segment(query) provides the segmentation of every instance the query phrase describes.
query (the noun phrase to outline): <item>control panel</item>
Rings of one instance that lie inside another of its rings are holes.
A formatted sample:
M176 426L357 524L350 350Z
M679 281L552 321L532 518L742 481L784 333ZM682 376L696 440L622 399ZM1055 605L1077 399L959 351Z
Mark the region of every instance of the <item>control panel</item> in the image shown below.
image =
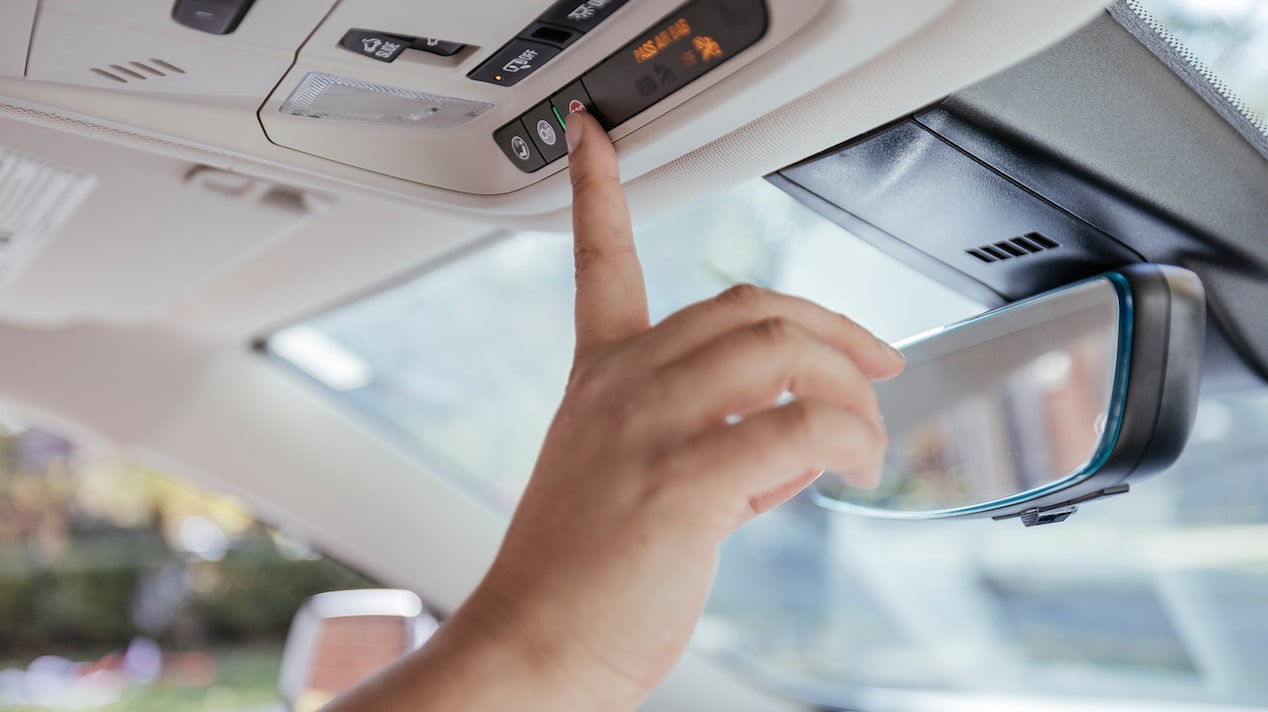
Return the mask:
M442 57L450 57L466 49L466 44L442 40L438 38L405 36L392 33L354 28L348 31L340 41L340 48L383 62L392 63L408 49L420 51Z
M405 180L407 192L461 204L522 203L526 190L544 206L561 202L567 188L564 118L581 107L600 120L619 147L624 175L636 177L730 133L868 59L954 0L889 0L883 5L848 3L849 23L839 23L847 6L834 0L534 0L486 0L482 3L422 7L397 0L340 0L302 47L290 69L258 111L259 121L271 143L306 155L296 159L321 171L333 161L358 170L357 180L399 191ZM425 49L428 39L461 45L451 56ZM818 30L817 19L840 30L825 34ZM898 16L904 21L888 26L881 20ZM253 14L268 6L257 1Z
M758 42L765 35L769 22L764 0L694 0L646 30L639 37L542 102L494 133L494 140L514 165L524 172L533 172L565 156L564 116L582 109L591 112L608 131L613 129L726 62L731 57Z

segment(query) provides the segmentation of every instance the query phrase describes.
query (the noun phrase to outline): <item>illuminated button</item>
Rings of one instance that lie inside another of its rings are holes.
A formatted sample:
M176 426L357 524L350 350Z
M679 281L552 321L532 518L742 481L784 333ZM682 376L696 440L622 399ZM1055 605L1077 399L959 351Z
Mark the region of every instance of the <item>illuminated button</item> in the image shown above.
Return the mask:
M516 166L526 173L532 173L547 164L536 147L529 132L520 120L516 120L494 133L494 137L500 148Z
M532 139L545 161L549 163L563 157L567 152L564 128L559 121L549 102L544 102L521 117L523 124L529 131Z
M605 20L618 9L625 4L626 0L561 0L539 17L541 21L571 28L583 32L589 31Z
M603 115L597 111L594 103L589 94L585 89L580 80L578 80L552 97L551 102L560 116L565 119L569 114L579 110L584 110L595 116L606 129L610 129L614 127L608 123Z
M468 75L471 79L504 86L511 86L521 81L539 69L562 51L558 48L547 44L520 39L514 39L492 57Z
M765 0L695 0L651 28L640 37L587 72L581 80L600 114L612 125L619 125L725 63L759 41L766 34L768 19Z

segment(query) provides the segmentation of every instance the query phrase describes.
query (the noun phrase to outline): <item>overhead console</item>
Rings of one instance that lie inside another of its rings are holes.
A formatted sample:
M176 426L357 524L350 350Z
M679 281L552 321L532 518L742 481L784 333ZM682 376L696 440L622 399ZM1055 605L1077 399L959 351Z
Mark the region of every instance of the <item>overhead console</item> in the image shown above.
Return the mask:
M565 164L564 116L585 106L620 140L767 55L809 24L825 8L826 0L639 0L566 0L535 8L523 2L503 7L499 14L447 12L425 18L406 4L389 0L343 0L302 49L295 64L260 111L261 124L274 144L389 176L463 193L493 195L524 189L558 172ZM769 110L750 93L750 87L735 85L729 98L738 104L730 122L714 122L707 141ZM429 51L432 45L446 47L446 52Z
M661 209L660 188L670 188L671 202L705 196L720 184L699 172L709 165L725 171L721 184L755 177L894 118L1002 66L1080 24L1105 0L1057 0L1038 16L1004 0L488 0L477 3L415 3L387 0L6 0L0 8L0 114L141 147L162 147L197 162L316 188L372 191L507 224L532 215L556 226L569 198L561 121L576 103L601 118L614 138L635 210Z

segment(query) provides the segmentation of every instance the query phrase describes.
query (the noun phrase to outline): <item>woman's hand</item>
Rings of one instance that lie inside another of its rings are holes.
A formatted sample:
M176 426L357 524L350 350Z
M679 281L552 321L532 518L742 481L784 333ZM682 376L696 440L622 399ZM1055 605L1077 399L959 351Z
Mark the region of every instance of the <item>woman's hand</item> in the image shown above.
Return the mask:
M806 301L750 286L736 286L713 299L688 307L652 328L614 148L595 119L581 113L568 119L576 261L576 350L570 383L495 563L478 589L424 649L363 692L352 709L574 709L633 710L681 656L702 609L716 569L718 544L740 525L794 495L829 468L866 487L878 480L886 439L871 380L896 376L902 369L902 356L849 319ZM780 405L786 391L797 398Z

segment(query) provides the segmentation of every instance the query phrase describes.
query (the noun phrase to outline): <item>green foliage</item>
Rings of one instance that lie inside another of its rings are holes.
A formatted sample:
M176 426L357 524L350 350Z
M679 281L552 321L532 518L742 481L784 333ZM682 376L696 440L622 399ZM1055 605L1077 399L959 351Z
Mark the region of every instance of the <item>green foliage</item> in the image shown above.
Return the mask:
M216 583L212 592L197 599L192 611L203 626L210 639L220 642L243 642L265 639L275 640L283 637L294 614L305 598L326 591L377 587L374 582L328 559L290 561L283 558L272 547L233 551L214 567Z
M325 591L376 587L372 581L328 559L292 561L283 557L265 540L244 549L233 550L220 562L188 562L155 543L148 549L164 551L162 558L111 557L117 561L84 561L83 546L76 546L56 568L21 567L0 569L0 621L4 621L5 634L0 637L0 656L26 660L46 653L71 656L83 650L104 651L123 648L135 636L148 633L166 647L186 648L192 643L217 646L256 643L281 643L295 612L305 598ZM163 564L183 566L189 579L210 582L204 590L195 590L180 616L180 630L142 632L133 620L133 606L145 576Z

